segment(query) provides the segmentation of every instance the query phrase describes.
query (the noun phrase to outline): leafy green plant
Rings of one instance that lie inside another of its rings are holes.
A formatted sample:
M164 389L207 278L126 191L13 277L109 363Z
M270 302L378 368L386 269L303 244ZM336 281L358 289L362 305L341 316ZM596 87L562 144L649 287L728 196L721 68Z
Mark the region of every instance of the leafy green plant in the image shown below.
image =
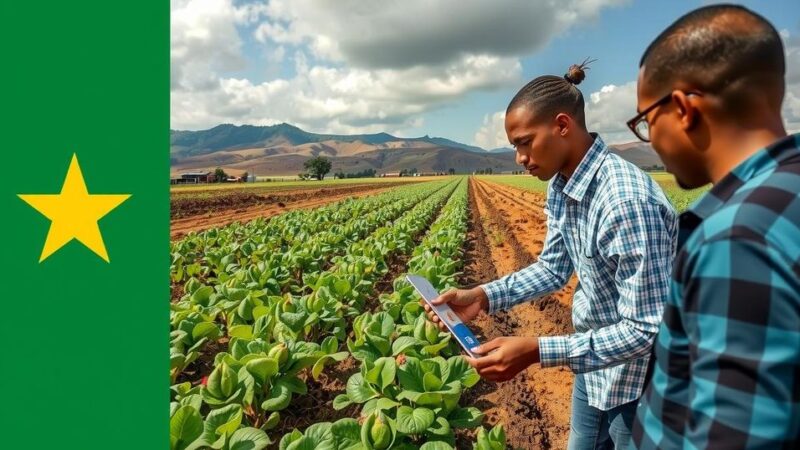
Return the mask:
M506 447L506 437L504 429L502 425L498 424L489 431L488 432L482 427L478 428L477 439L473 447L474 450L504 450Z
M400 364L393 357L381 357L373 362L368 359L364 361L359 372L350 377L347 383L346 393L336 397L333 403L334 409L341 409L353 403L363 404L360 416L367 417L378 414L385 415L393 429L402 436L407 436L416 441L420 439L454 442L453 428L473 427L479 424L483 416L477 408L458 408L458 401L464 388L473 386L480 378L460 355L446 360L440 357L425 359L399 356Z

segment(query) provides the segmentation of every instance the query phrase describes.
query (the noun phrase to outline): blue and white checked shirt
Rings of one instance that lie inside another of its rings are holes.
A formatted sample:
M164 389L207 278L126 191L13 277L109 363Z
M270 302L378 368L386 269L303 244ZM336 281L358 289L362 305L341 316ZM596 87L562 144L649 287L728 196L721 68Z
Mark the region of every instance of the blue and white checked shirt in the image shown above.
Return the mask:
M646 174L632 164L611 153L598 135L573 175L568 179L559 174L549 184L546 208L548 230L543 250L535 264L482 286L489 298L490 312L510 308L528 299L542 296L562 288L575 271L580 281L573 298L572 317L576 333L566 336L539 337L541 367L568 365L575 373L585 373L589 405L605 411L637 399L641 395L652 345L662 317L663 307L669 292L670 273L677 235L677 214L657 184Z

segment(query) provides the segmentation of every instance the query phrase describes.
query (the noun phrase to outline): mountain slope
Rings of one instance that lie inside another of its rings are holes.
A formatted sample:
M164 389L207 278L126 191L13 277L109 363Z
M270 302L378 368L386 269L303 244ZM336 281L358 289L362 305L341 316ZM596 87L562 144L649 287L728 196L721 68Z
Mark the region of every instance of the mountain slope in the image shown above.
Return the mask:
M397 172L416 168L420 172L445 172L452 168L461 174L489 168L495 173L521 170L516 164L514 150L507 148L487 150L438 137L400 138L385 133L352 135L327 135L310 133L289 124L269 126L237 126L225 124L207 130L195 131L171 131L171 164L174 171L210 169L217 167L246 170L261 176L276 175L293 175L303 172L303 163L311 157L324 156L332 161L332 172L352 173L374 168L378 173ZM612 147L612 151L643 168L662 164L649 144L631 143Z

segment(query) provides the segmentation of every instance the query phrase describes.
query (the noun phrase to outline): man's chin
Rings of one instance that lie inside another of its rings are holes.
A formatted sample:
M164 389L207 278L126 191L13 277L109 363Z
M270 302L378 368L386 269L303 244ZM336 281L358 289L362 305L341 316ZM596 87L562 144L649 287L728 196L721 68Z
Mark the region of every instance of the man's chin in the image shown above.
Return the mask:
M543 174L539 172L530 175L541 181L546 182L550 180L554 175L555 174Z

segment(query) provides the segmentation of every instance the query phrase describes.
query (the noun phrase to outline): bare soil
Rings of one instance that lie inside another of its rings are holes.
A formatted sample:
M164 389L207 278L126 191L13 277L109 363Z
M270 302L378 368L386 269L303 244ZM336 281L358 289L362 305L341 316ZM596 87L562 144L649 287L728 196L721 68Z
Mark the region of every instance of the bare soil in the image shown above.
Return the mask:
M305 209L317 207L350 197L356 198L381 193L397 185L388 183L381 184L349 185L341 187L329 187L317 189L306 189L265 195L243 192L224 193L206 198L189 197L172 199L172 215L170 235L172 240L180 239L191 231L200 231L229 224L235 222L246 222L261 217L271 217L295 209Z
M543 196L509 187L472 178L470 184L471 223L462 284L468 287L484 283L532 264L541 251L546 232ZM499 422L504 423L509 446L513 448L549 448L558 449L566 447L569 431L570 404L573 378L572 372L567 368L542 369L536 364L511 380L503 383L481 382L465 394L464 403L474 405L485 412L487 425L492 426ZM490 315L481 315L471 325L481 339L486 340L501 336L537 336L569 334L572 330L570 307L576 281L574 277L563 290L536 300L522 303L510 310Z

